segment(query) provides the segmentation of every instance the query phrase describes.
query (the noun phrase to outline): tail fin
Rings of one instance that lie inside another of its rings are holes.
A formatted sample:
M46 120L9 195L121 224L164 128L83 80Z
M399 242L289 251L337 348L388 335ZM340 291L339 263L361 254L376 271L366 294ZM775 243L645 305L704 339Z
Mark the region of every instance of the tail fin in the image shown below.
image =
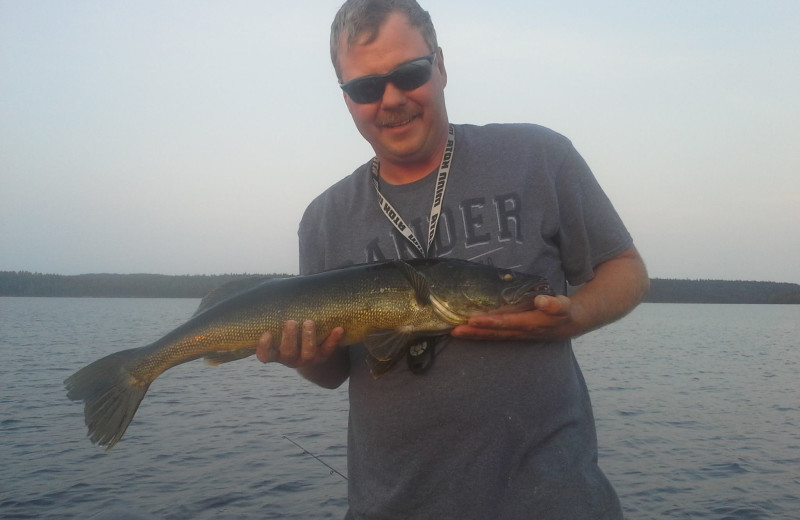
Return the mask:
M64 381L68 398L74 401L85 401L84 414L89 436L92 443L106 446L107 450L112 448L122 437L135 414L152 381L142 381L132 376L128 368L133 360L139 357L134 351L139 349L131 349L112 354L96 361L78 371Z

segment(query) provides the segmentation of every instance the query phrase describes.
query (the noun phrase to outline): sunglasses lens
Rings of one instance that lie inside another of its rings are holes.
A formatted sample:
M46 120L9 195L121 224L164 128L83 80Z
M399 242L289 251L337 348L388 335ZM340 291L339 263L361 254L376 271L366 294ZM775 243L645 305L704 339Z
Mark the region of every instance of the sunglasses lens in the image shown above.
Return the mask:
M367 103L371 103L381 99L385 90L387 79L382 77L366 77L351 82L344 87L345 91L354 102L362 104Z
M395 70L391 76L390 81L401 90L413 90L425 84L430 79L432 66L430 62L426 60L418 60L404 65Z
M432 55L403 64L388 74L361 77L340 86L346 92L353 102L361 104L372 103L380 100L383 96L387 82L391 82L398 88L405 91L418 88L430 80L434 56Z

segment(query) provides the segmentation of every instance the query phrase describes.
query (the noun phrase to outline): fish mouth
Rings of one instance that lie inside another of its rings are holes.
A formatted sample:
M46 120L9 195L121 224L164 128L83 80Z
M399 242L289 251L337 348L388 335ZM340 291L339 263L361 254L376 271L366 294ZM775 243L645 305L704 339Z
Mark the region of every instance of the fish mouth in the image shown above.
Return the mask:
M501 297L505 305L520 306L524 308L532 308L535 296L542 294L552 295L552 291L548 283L536 280L514 287L510 287L504 288L501 292Z

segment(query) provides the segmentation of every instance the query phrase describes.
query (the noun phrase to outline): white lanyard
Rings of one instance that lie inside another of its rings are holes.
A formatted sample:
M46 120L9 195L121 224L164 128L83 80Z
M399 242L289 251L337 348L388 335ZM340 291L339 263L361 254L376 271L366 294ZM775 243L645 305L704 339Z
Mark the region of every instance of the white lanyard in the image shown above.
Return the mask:
M383 212L401 234L419 250L423 257L428 257L435 235L443 201L454 150L455 137L453 125L449 125L447 144L445 148L436 181L433 201L430 215L427 248L423 248L419 241L413 233L411 227L407 225L399 214L380 192L379 181L380 164L377 157L373 158L371 169L379 206Z

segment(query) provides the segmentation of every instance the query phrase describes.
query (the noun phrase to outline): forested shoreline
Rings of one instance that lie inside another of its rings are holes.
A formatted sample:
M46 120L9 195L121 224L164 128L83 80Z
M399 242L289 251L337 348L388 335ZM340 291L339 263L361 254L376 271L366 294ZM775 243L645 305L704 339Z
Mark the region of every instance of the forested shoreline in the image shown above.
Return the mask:
M211 275L169 275L147 274L98 274L64 275L34 273L21 271L0 271L0 296L57 297L152 298L201 298L216 288L229 282L250 277L285 277L290 275L283 274L261 275L235 274Z
M0 271L0 296L11 297L87 297L150 298L201 298L217 287L229 282L250 277L281 277L292 276L285 274L257 275L243 274L203 275L113 274L56 275L18 271ZM660 279L651 279L651 289L645 301L653 303L741 303L764 304L800 304L800 285L791 283L744 281Z

